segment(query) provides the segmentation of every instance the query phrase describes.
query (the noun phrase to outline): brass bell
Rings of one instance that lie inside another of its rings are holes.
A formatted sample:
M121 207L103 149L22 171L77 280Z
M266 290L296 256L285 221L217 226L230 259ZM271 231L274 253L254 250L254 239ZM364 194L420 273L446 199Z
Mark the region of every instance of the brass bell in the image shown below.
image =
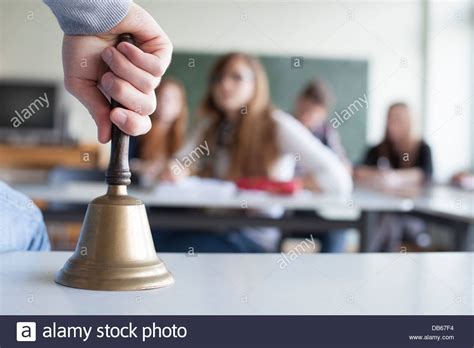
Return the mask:
M156 253L145 208L142 201L127 194L127 187L131 182L131 175L128 162L129 137L113 124L110 161L106 176L106 180L109 186L106 194L93 200L88 206L77 246L73 255L56 275L55 281L59 284L70 287L93 290L140 290L164 287L174 283L174 279ZM124 34L119 37L119 42L126 41L134 44L133 36ZM112 99L111 108L121 106Z

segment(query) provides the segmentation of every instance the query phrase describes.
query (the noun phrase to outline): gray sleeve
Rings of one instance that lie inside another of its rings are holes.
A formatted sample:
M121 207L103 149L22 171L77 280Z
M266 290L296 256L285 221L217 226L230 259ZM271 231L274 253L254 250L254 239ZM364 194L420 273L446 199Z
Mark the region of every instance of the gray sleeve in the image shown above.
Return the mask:
M43 0L49 6L56 17L62 30L67 34L74 35L90 35L105 32L111 29L121 22L128 12L132 0Z

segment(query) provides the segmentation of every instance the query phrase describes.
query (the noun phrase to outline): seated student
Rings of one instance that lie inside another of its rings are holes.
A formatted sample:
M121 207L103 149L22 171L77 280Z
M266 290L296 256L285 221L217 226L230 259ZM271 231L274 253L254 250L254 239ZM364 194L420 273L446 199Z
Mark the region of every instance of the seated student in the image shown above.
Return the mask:
M211 71L208 89L202 103L201 112L204 119L190 140L178 154L176 159L181 159L193 151L201 144L207 146L209 155L200 157L197 161L196 168L197 175L227 180L254 177L265 177L275 180L286 181L294 178L296 161L313 177L323 192L348 193L352 188L351 177L340 160L293 117L273 107L270 100L268 80L264 68L257 59L243 53L230 53L218 59ZM188 241L192 240L196 251L277 251L280 239L280 232L275 229L260 229L256 230L241 230L219 236L202 234L187 235L183 233L171 235L157 245L158 250L181 251L190 247ZM215 248L209 247L211 240L218 240ZM198 242L206 238L208 244ZM166 245L173 245L175 249L167 248Z
M41 212L32 201L22 194L14 190L6 184L0 181L0 253L15 251L46 251L50 249L50 244Z
M328 88L323 81L315 79L308 83L297 98L294 115L309 131L325 145L334 152L345 165L349 172L353 170L350 162L346 155L345 150L342 144L337 130L329 124L327 120L330 106L332 100L332 96ZM318 234L318 238L321 243L321 252L340 252L345 250L346 246L346 231L329 231L331 232ZM298 175L303 178L304 186L308 189L315 191L319 191L319 189L312 179L312 176L307 177L306 174L297 168Z
M366 155L362 166L355 169L355 179L360 183L385 190L416 189L431 179L433 170L432 160L430 147L422 140L415 137L412 130L410 109L407 104L400 102L391 105L388 110L385 136L381 143L374 147L370 148ZM404 237L411 239L420 247L428 247L432 239L426 232L426 226L421 219L405 214L401 215L388 213L382 215L380 230L373 242L372 251L386 250L391 251L399 251Z
M468 171L465 171L457 173L453 176L451 181L453 185L457 186L465 190L474 190L474 174Z
M151 115L152 127L148 133L139 137L134 142L132 137L131 142L130 154L132 171L139 176L140 183L144 185L151 185L163 174L172 155L183 145L188 114L188 110L184 86L178 81L171 79L166 79L161 82L159 86L155 91L157 102L157 107L155 112Z
M352 166L346 155L345 149L342 144L337 130L329 124L327 120L332 101L332 96L330 91L323 81L319 80L314 80L308 83L297 98L294 116L316 137L325 145L331 149L347 167L351 171Z
M355 171L355 177L358 182L379 185L385 188L395 188L420 185L431 179L433 170L431 151L427 143L421 139L417 139L414 135L412 130L410 109L407 104L400 102L391 105L388 110L385 136L381 143L369 149L366 155L362 166L358 167Z

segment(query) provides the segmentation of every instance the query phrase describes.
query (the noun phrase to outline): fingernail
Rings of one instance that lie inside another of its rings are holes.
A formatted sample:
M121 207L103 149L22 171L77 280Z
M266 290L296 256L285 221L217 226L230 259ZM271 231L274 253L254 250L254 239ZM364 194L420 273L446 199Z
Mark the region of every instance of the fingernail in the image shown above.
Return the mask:
M103 76L102 80L102 84L105 90L110 91L114 82L114 80L111 75L112 74L107 74Z
M127 118L126 114L122 111L119 110L115 112L113 117L114 121L115 124L120 125L124 125L127 119Z
M112 49L111 48L107 48L103 51L102 56L103 60L109 65L112 59L113 55Z
M99 129L98 128L97 135L99 142L103 144L106 143L106 139L105 138L102 134L101 130Z
M118 45L117 48L121 53L126 54L128 49L126 44L124 43L122 43Z

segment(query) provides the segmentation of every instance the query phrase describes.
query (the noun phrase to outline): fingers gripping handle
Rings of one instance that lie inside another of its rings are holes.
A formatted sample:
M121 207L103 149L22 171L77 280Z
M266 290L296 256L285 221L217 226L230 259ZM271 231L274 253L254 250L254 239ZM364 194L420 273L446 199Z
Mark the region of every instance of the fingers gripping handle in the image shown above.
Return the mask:
M115 124L112 124L111 149L109 166L106 175L106 182L110 185L129 185L131 182L131 174L129 166L129 144L130 136L121 131ZM135 45L135 41L132 35L128 34L123 34L118 37L117 45L122 42L125 41ZM112 99L111 100L111 109L118 107L122 107L119 103Z

